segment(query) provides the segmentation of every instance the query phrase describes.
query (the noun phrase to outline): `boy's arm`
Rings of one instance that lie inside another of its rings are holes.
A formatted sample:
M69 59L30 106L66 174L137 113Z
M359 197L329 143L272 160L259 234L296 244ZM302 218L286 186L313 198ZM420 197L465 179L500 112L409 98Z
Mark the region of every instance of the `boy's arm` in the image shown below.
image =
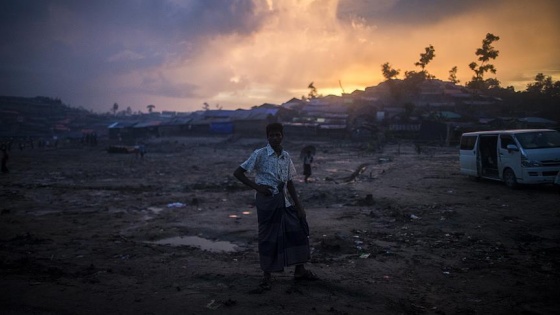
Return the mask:
M292 180L287 181L287 188L290 195L295 204L296 209L298 212L298 216L300 219L306 217L306 214L302 204L301 203L298 196L296 191L295 186Z
M269 197L272 193L271 189L272 187L265 185L261 185L256 183L245 175L246 172L247 171L240 166L234 171L233 175L239 180L239 181L257 191Z

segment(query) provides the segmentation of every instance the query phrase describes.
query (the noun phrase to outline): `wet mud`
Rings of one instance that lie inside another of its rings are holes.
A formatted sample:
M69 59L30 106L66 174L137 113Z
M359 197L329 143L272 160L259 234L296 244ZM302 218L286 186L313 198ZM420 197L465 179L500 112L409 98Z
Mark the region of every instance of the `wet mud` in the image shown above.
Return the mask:
M75 146L15 151L10 156L10 173L0 177L0 307L2 314L435 314L554 314L560 308L560 193L552 186L523 187L514 191L497 182L472 180L459 173L457 148L427 147L419 154L412 143L390 144L375 152L365 150L363 145L344 142L286 141L285 147L293 156L300 175L304 167L296 154L307 144L317 147L310 184L303 183L303 175L296 176L296 186L307 212L311 233L312 258L308 265L322 280L311 282L294 282L293 267L273 276L272 290L259 290L260 273L257 249L257 222L253 193L232 177L233 171L253 150L265 144L261 139L210 138L159 139L146 142L147 155L109 153L101 143L98 148Z

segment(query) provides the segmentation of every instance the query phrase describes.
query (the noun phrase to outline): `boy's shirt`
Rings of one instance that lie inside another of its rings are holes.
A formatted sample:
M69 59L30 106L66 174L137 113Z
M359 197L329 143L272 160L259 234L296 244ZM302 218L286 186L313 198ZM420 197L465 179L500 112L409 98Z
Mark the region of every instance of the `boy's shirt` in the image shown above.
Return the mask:
M282 186L286 201L286 207L291 205L287 197L287 182L293 179L294 174L296 174L295 167L290 157L289 153L283 150L280 156L277 155L269 144L266 147L255 150L247 160L240 165L244 169L248 172L255 174L255 183L273 187L272 192L273 195L280 193L278 186Z

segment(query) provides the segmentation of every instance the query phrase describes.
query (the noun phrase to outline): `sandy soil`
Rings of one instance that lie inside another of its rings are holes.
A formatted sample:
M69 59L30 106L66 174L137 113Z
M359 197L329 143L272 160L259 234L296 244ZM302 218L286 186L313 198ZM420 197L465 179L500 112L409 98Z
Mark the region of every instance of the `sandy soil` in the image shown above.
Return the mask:
M266 144L260 139L184 138L155 140L147 145L148 153L143 160L129 154L108 154L103 146L13 151L9 162L10 174L0 176L0 310L2 314L433 314L554 314L560 309L560 205L560 196L553 186L526 187L514 191L497 182L475 181L459 174L457 148L426 147L419 156L411 144L386 145L382 152L370 153L359 143L285 141L285 147L296 159L302 146L312 144L318 148L311 183L305 184L300 174L296 183L308 215L311 230L312 260L308 265L322 280L310 283L294 283L292 267L274 277L272 291L261 292L256 288L261 276L258 261L256 233L257 224L252 192L236 181L231 173L254 149ZM182 245L207 240L199 246Z

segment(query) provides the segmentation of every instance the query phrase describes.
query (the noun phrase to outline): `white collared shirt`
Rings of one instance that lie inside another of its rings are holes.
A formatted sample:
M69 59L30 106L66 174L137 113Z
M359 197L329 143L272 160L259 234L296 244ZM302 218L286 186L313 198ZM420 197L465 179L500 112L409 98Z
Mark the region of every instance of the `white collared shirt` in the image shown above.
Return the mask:
M279 156L275 152L269 143L266 147L255 150L247 160L240 165L244 169L248 172L255 174L255 183L263 185L267 185L273 187L272 192L274 194L279 194L278 186L283 183L286 202L286 207L291 205L287 197L287 182L293 179L294 174L296 174L296 170L288 152L283 150Z

